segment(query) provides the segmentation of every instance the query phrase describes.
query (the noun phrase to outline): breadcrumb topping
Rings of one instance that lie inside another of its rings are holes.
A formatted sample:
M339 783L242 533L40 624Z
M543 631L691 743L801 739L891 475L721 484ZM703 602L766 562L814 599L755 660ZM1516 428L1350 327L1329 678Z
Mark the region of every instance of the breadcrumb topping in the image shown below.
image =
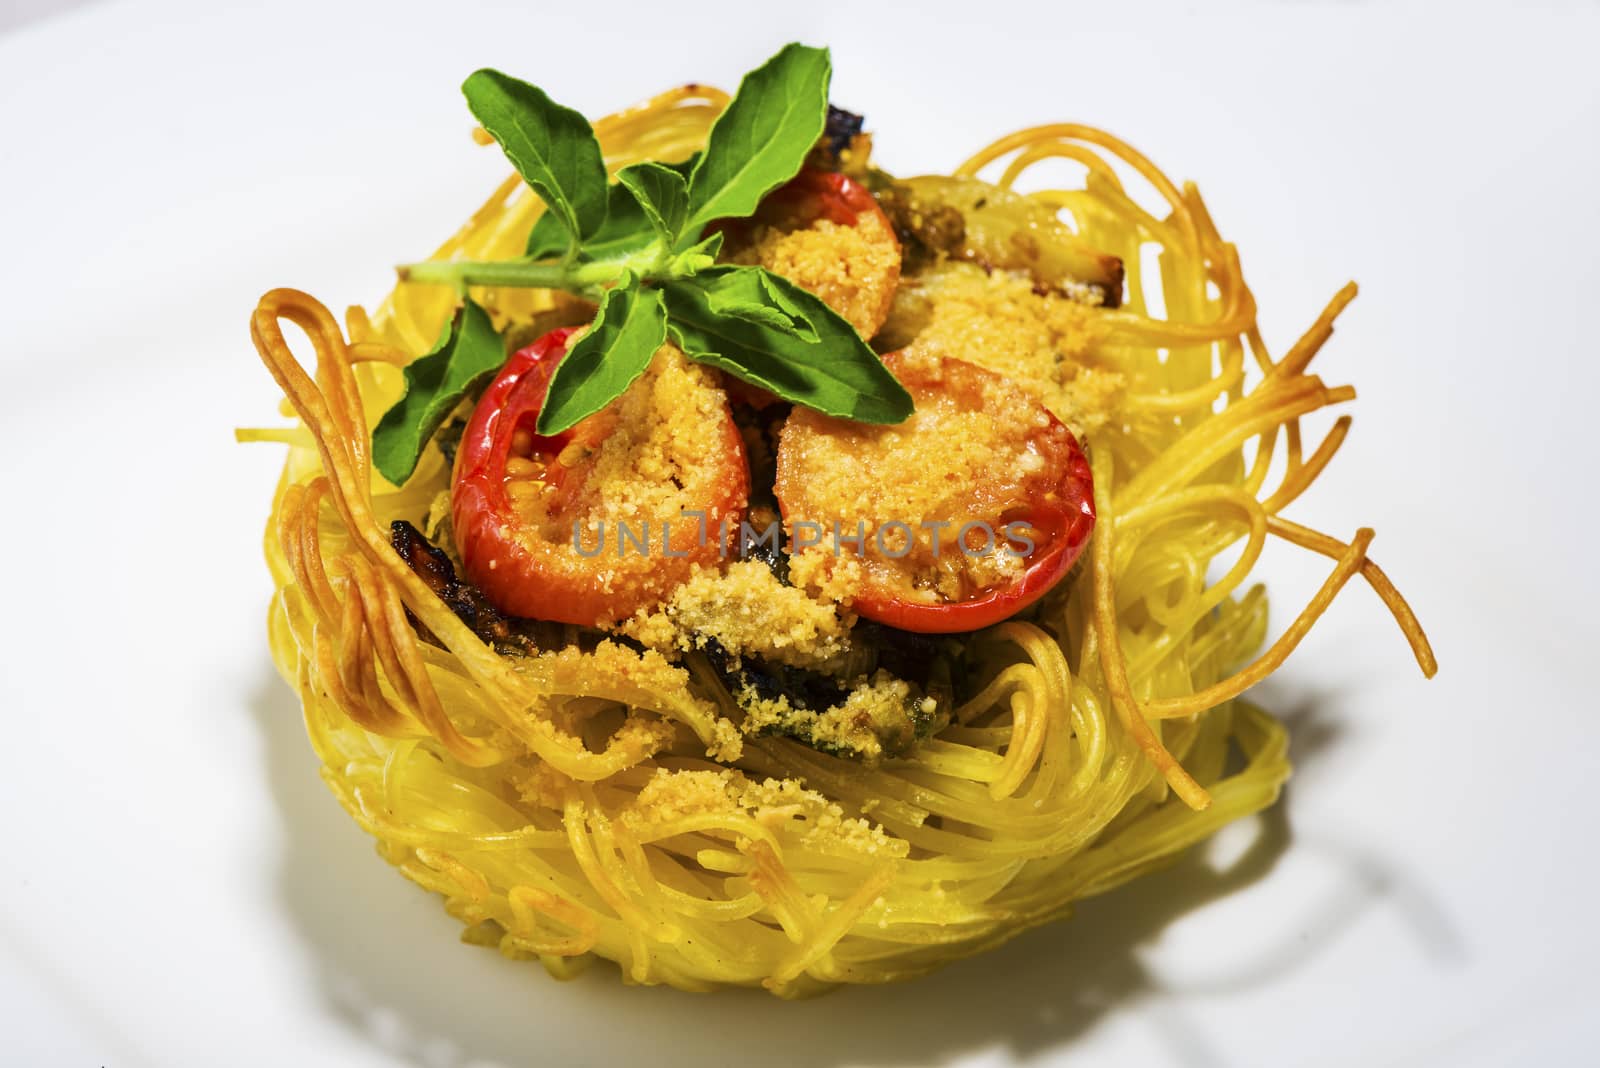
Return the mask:
M1025 562L1001 540L1001 517L1024 512L1031 503L1023 494L1028 478L1044 466L1034 441L1054 425L1036 398L1012 380L967 365L930 356L927 349L907 349L898 367L917 399L916 412L901 425L873 426L796 410L782 436L779 491L789 521L818 522L831 533L809 549L796 539L797 552L791 559L791 578L798 584L814 582L833 591L859 589L840 565L857 562L855 556L836 552L831 536L834 521L847 531L867 531L867 567L882 566L886 559L900 560L917 571L917 586L926 599L959 599L963 584L982 587L1004 584L1021 574ZM966 528L970 553L963 553L957 540Z
M572 695L614 697L619 685L654 693L689 693L690 674L654 649L638 651L613 641L602 641L590 653L568 645L514 665L518 669L546 675L545 681ZM699 701L701 711L712 724L712 735L706 754L714 760L730 762L742 756L743 738L735 725L719 714L716 706L708 701ZM640 720L645 726L616 732L612 740L618 744L635 745L642 758L672 744L672 728L652 716ZM563 744L579 744L572 733L555 736ZM549 720L535 720L535 727L555 727ZM575 725L563 721L562 728L570 733Z
M847 817L841 805L795 780L767 779L756 781L735 770L679 770L657 769L621 817L624 826L637 832L693 816L722 814L751 816L771 828L797 833L802 843L822 850L885 858L907 856L909 844L886 833L880 826L858 817Z
M1026 272L986 271L969 263L945 262L902 281L883 334L892 347L905 347L909 352L963 359L1019 382L1074 431L1091 432L1108 424L1126 383L1120 374L1094 366L1093 350L1104 333L1104 316L1100 309L1053 292L1038 293Z
M863 561L852 555L833 556L830 545L792 555L789 560L790 576L795 585L810 591L821 600L848 606L861 586L864 575Z
M873 336L889 313L900 272L900 249L894 235L875 212L863 212L854 225L842 225L823 218L800 230L782 230L768 226L758 226L749 245L730 251L726 258L732 263L761 266L814 293L854 325L864 338Z
M843 656L849 649L849 629L855 618L829 601L812 597L801 587L784 585L760 560L736 561L723 572L701 568L662 605L652 610L641 610L616 629L655 650L682 651L703 648L713 639L734 657L750 655L795 666L818 668Z
M794 705L787 695L764 697L750 687L735 696L747 713L741 729L748 735L779 734L794 737L820 750L853 757L870 766L884 757L902 755L916 742L919 723L931 721L935 703L924 697L913 698L910 684L881 670L868 679L860 680L841 704L822 712Z

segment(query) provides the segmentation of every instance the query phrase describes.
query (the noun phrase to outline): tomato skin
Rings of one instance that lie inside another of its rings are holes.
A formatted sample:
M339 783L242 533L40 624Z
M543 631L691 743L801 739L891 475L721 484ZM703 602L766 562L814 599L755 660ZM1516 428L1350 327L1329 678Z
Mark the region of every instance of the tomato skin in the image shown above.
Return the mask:
M987 517L998 545L1011 542L1007 535L1013 523L1026 523L1033 546L1020 576L1002 585L981 589L958 600L933 602L908 596L909 580L889 565L866 567L851 608L862 617L899 629L923 633L958 633L976 630L1004 621L1039 600L1066 576L1087 545L1095 521L1092 470L1076 438L1055 416L1039 405L1042 428L1029 435L1030 444L1046 460L1044 473L1028 480L1028 506ZM998 377L965 361L941 358L937 375L896 351L883 359L921 406L938 390L962 390L962 383L977 376ZM792 450L788 426L779 453L778 497L786 524L824 517L801 515L805 478L794 470L799 449ZM792 416L811 426L826 427L827 418L799 412Z
M863 213L875 213L884 224L884 228L892 233L888 219L869 190L859 183L841 173L808 167L803 169L792 179L766 197L756 217L760 221L791 226L806 225L819 219L826 219L840 225L855 226Z
M455 539L467 577L497 608L509 615L590 626L622 618L659 599L661 589L685 578L694 564L715 561L723 548L713 533L698 545L693 521L673 523L672 555L659 554L653 541L650 554L619 558L611 549L587 558L575 551L571 539L574 516L562 512L585 487L587 458L569 466L561 460L572 445L599 444L614 425L603 411L558 435L547 437L531 432L556 367L567 352L567 342L579 327L556 329L512 355L477 404L461 439L452 481L452 511ZM742 440L729 413L705 445L718 462L715 493L702 503L712 530L727 516L737 530L749 493ZM534 529L518 511L507 488L507 468L519 430L532 437L531 456L546 465L538 481L550 486L552 515L560 515L559 540ZM588 547L595 530L585 526L583 546ZM606 545L612 545L617 535L606 532ZM654 591L642 576L654 577Z
M1095 522L1092 477L1086 457L1077 448L1062 482L1074 487L1075 502L1060 512L1062 526L1054 532L1044 550L1033 553L1019 581L959 603L932 605L906 600L881 591L866 590L856 599L854 607L858 614L889 626L920 633L957 633L973 631L1002 622L1038 601L1065 577L1086 547Z

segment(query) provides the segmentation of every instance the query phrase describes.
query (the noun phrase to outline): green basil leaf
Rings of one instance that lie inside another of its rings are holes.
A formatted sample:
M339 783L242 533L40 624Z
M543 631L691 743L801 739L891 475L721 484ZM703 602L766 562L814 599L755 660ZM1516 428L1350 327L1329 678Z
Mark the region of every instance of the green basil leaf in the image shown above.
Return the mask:
M618 175L618 183L630 192L654 231L669 248L675 243L687 216L688 190L685 176L663 165L651 162L642 162L622 169Z
M458 309L432 350L404 367L405 393L383 416L373 430L372 453L374 464L387 480L399 487L411 476L425 446L457 405L505 363L506 353L503 340L482 308L469 299Z
M677 273L693 274L712 266L722 246L725 236L720 230L711 234L704 239L678 253L669 264L669 269Z
M689 357L715 366L783 398L827 414L869 423L888 424L901 422L913 412L913 399L851 325L814 295L782 277L768 273L761 291L768 285L781 303L773 309L787 315L786 308L794 308L815 333L815 341L755 320L750 314L735 316L718 313L711 291L726 283L728 272L748 269L718 267L664 286L670 336Z
M699 228L716 219L749 216L767 193L796 174L824 130L831 68L828 51L790 43L760 67L745 76L736 95L712 127L703 156L690 178L688 232L698 232Z
M578 259L585 261L600 261L622 259L647 247L656 237L650 220L634 193L627 185L619 181L608 188L606 221L584 244ZM562 220L552 212L544 212L534 224L526 248L526 255L533 259L547 259L564 255L569 247L569 238ZM668 164L653 163L649 166L661 167L686 179L699 157L697 152L687 160Z
M758 266L725 266L700 272L701 286L705 293L707 306L714 315L736 318L767 326L793 337L809 342L816 342L819 335L803 309L790 299L774 280L776 276Z
M585 262L621 259L646 247L655 237L653 228L631 191L621 184L613 184L607 190L607 214L605 220L593 234L584 241L579 251L579 260ZM554 211L547 211L539 217L530 233L525 255L535 260L559 257L567 253L571 239L561 218Z
M570 234L560 216L555 212L547 210L537 218L529 236L525 252L528 258L536 260L561 257L571 245Z
M554 103L540 88L490 69L481 69L468 77L462 87L471 112L498 143L526 182L545 200L551 214L560 220L573 243L588 239L605 222L607 206L606 175L599 144L588 121L580 113Z
M642 286L632 276L626 276L604 295L594 322L556 367L537 421L537 433L548 436L562 432L615 400L643 373L666 338L665 313L660 289Z

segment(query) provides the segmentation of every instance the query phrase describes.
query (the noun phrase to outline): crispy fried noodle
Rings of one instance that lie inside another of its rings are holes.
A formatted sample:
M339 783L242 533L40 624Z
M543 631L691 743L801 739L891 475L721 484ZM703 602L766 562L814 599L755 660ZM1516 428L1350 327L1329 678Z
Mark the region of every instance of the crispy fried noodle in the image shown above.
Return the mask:
M1276 360L1263 343L1235 249L1221 239L1194 185L1177 186L1126 143L1089 126L1052 124L999 139L957 169L1007 188L1036 185L1044 171L1083 172L1074 188L1028 192L1088 242L1126 264L1126 295L1118 307L1082 305L1081 372L1062 395L1094 398L1075 421L1092 461L1099 520L1080 567L1033 611L963 639L973 671L938 731L901 755L866 763L782 736L741 733L727 690L699 657L672 658L625 641L577 641L576 632L517 657L488 645L391 547L392 521L424 522L451 478L448 463L432 448L403 488L372 471L370 428L401 391L401 367L432 346L456 299L444 286L400 284L371 317L352 308L343 329L313 297L285 288L264 295L252 319L253 341L302 425L240 434L290 445L265 544L276 589L268 620L275 663L303 701L306 728L331 791L406 877L442 896L470 942L541 962L560 977L597 956L617 962L627 980L693 989L758 984L784 996L913 977L1069 912L1072 904L1162 865L1224 824L1272 804L1290 771L1283 727L1240 695L1283 663L1348 580L1360 574L1389 607L1427 675L1435 663L1417 619L1368 554L1370 529L1342 541L1280 517L1329 463L1350 429L1346 416L1309 452L1302 444L1301 417L1355 396L1307 371L1356 287L1341 289L1303 338ZM609 166L685 157L701 145L726 96L691 85L595 124ZM1328 558L1332 567L1321 590L1265 652L1266 598L1244 580L1273 536ZM541 204L513 175L433 257L483 260L519 256ZM473 288L497 322L525 321L569 298L538 289ZM300 326L314 351L314 377L292 350L282 323ZM1153 188L1160 210L1142 208L1124 182ZM1238 558L1217 578L1211 563L1230 549Z

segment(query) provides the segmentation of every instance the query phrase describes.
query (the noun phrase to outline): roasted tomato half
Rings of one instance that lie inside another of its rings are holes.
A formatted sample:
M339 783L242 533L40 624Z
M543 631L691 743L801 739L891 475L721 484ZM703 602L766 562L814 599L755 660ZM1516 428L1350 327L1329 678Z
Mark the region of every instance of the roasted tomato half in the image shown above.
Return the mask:
M533 430L553 372L566 353L573 328L553 331L512 356L476 406L458 450L452 493L453 531L467 576L506 614L585 625L616 621L663 599L699 564L713 564L736 534L746 508L749 486L742 441L715 375L664 345L647 371L619 400L560 435L543 437Z
M864 617L905 630L932 633L968 631L1000 622L1037 600L1064 577L1085 546L1095 522L1090 467L1074 436L1056 417L1012 381L959 359L895 352L884 360L915 398L916 412L900 426L867 426L796 408L781 431L775 488L790 539L791 575L796 581L852 600L854 610Z
M891 224L871 193L863 186L842 174L808 167L791 180L767 195L752 218L719 224L726 236L726 259L730 262L763 266L814 293L853 324L864 338L871 338L887 319L900 273L901 250Z

